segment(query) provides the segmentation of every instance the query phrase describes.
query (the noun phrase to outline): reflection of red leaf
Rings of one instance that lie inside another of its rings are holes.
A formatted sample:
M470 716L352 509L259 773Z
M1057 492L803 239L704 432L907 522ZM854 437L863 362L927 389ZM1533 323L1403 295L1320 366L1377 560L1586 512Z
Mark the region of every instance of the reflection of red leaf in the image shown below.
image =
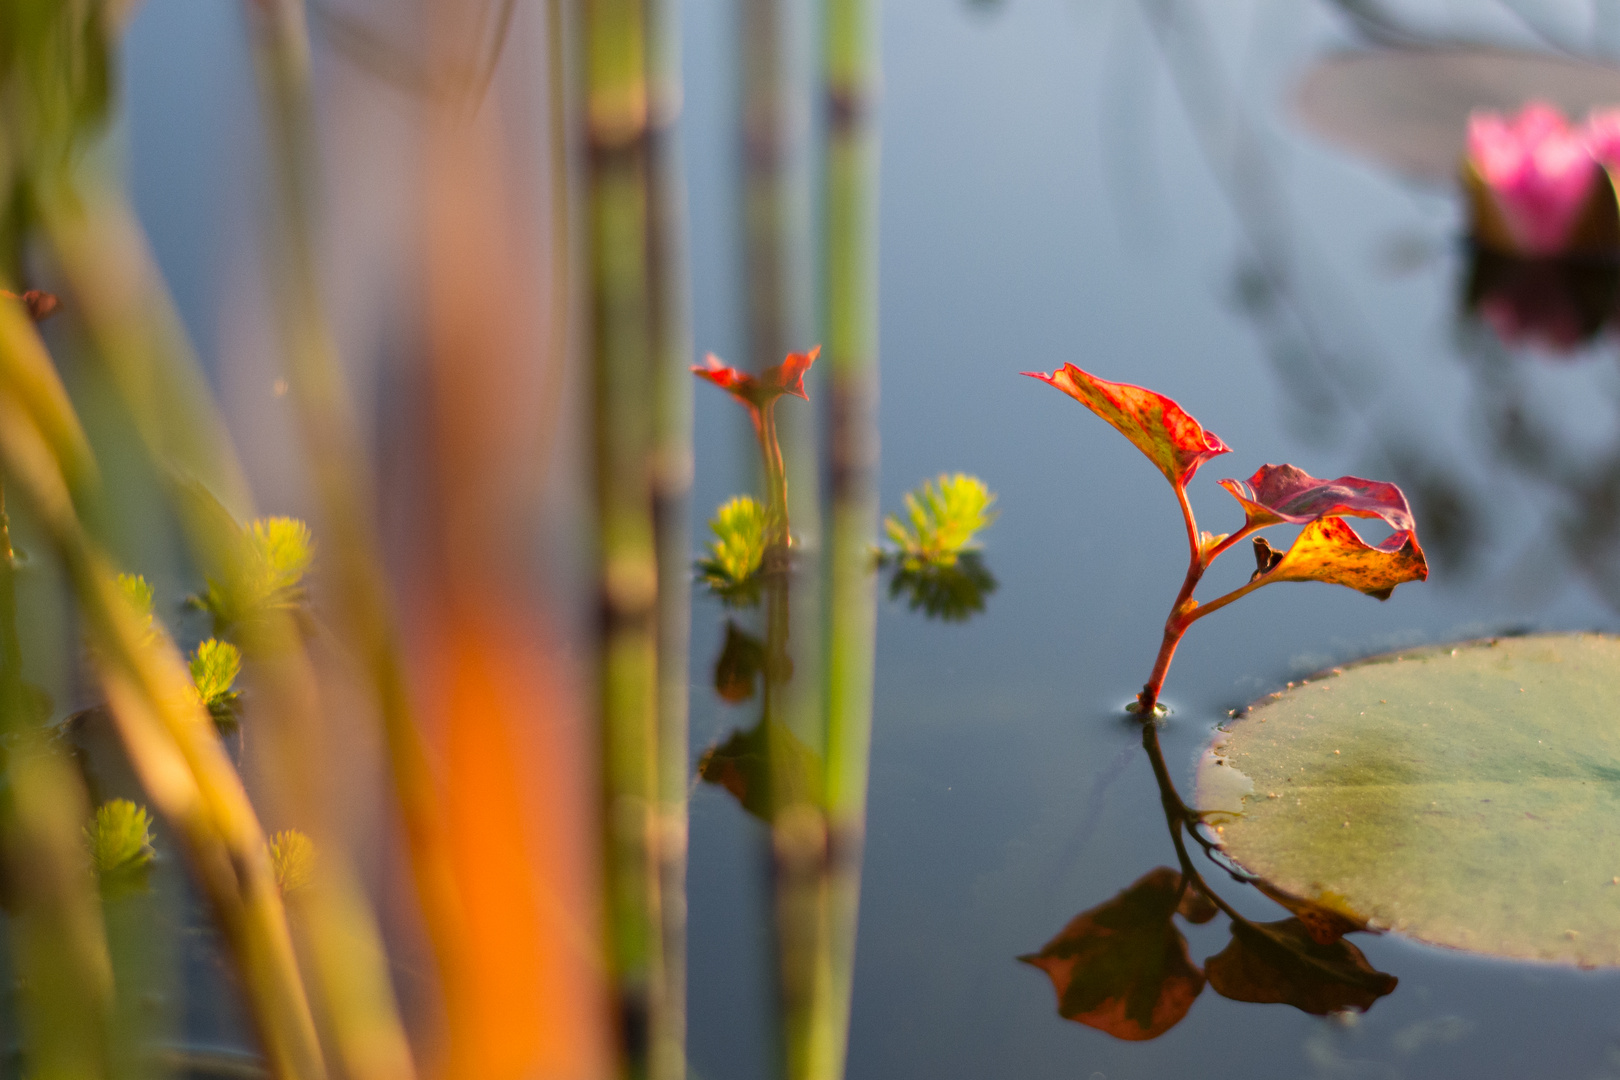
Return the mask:
M784 394L790 394L808 400L803 383L804 377L820 353L818 345L805 353L790 353L782 364L767 369L754 377L735 368L726 366L712 353L706 356L706 366L694 366L690 369L699 376L723 388L750 406L758 407Z
M1204 987L1204 974L1190 961L1185 940L1173 922L1181 881L1177 871L1160 866L1109 901L1077 916L1039 952L1019 959L1047 972L1058 995L1060 1015L1125 1040L1140 1041L1156 1038L1181 1021Z
M1071 395L1127 437L1162 471L1174 486L1183 487L1206 460L1231 451L1217 435L1206 430L1169 397L1136 386L1099 379L1073 365L1067 364L1051 374L1024 372Z
M1426 559L1413 531L1399 530L1378 546L1367 545L1341 517L1325 517L1309 523L1274 568L1263 576L1266 581L1319 581L1344 585L1380 599L1387 599L1397 585L1411 580L1427 580Z
M1324 945L1333 943L1348 933L1368 930L1366 919L1353 913L1337 894L1325 893L1316 900L1310 900L1287 893L1264 881L1256 881L1254 886L1270 899L1288 909L1300 922L1313 941Z
M1209 985L1222 996L1243 1002L1288 1004L1315 1016L1346 1009L1366 1011L1377 999L1394 991L1398 981L1394 976L1374 970L1358 948L1346 941L1317 942L1298 918L1269 923L1232 926L1233 939L1223 951L1205 961Z
M765 646L755 638L739 628L734 621L727 620L724 646L714 668L714 687L720 698L730 704L739 704L754 696L758 676L763 669L765 658ZM722 785L738 795L738 790L729 783L721 781Z
M1189 885L1183 895L1176 912L1192 924L1203 924L1212 920L1220 913L1218 908L1209 896L1195 886Z
M823 769L821 758L780 721L763 720L752 729L735 731L726 742L712 747L703 754L697 766L698 773L704 782L722 787L732 794L748 813L767 821L772 820L776 812L788 806L814 804L822 785Z
M1257 528L1280 523L1304 524L1326 516L1355 516L1382 519L1396 530L1412 530L1414 525L1410 508L1404 495L1396 485L1347 476L1331 480L1318 479L1291 465L1267 465L1257 470L1247 483L1225 478L1219 482L1243 504L1250 527Z

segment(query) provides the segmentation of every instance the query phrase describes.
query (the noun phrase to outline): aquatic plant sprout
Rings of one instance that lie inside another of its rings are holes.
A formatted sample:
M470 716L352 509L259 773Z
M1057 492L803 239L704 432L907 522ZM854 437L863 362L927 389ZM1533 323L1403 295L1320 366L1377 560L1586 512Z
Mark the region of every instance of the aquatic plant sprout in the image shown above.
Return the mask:
M708 556L698 561L697 568L704 583L730 606L748 606L757 601L758 591L755 577L763 562L767 547L767 515L765 509L751 495L736 496L720 507L708 524L713 536L708 545Z
M927 566L949 567L955 565L960 555L978 548L975 536L999 517L999 512L991 509L996 497L980 479L963 473L956 473L925 482L905 497L908 521L904 524L893 514L884 519L885 532L898 547L898 556L904 568L914 570Z
M146 809L127 799L113 799L98 807L92 820L84 829L84 840L103 895L109 898L145 890L150 867L155 856L150 815Z
M1131 441L1160 469L1175 490L1187 529L1190 553L1188 570L1165 625L1163 641L1150 676L1132 709L1148 718L1157 712L1159 694L1178 643L1191 624L1262 586L1280 581L1321 581L1349 587L1384 600L1398 584L1427 578L1427 567L1406 498L1396 485L1354 477L1320 480L1291 465L1264 465L1246 482L1222 479L1221 483L1245 508L1245 524L1232 534L1201 533L1186 494L1186 484L1206 460L1231 450L1219 437L1207 431L1172 399L1141 387L1102 380L1069 363L1053 373L1025 372L1075 397ZM1253 536L1257 567L1247 584L1202 605L1192 597L1201 577L1217 557L1241 541ZM1395 531L1379 545L1369 545L1343 520L1347 515L1384 520ZM1291 546L1281 553L1253 534L1274 524L1305 525Z
M692 372L727 391L747 408L761 449L767 482L769 548L784 551L791 543L788 518L785 468L775 423L774 411L777 400L785 394L808 400L803 380L820 352L819 345L804 353L790 353L782 363L754 376L724 365L713 353L707 354L705 366L692 366Z

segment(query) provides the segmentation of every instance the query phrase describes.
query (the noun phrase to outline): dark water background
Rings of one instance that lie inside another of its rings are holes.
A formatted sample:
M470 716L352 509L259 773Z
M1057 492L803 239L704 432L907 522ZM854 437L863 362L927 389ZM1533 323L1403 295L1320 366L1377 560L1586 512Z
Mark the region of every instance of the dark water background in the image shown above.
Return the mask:
M1413 496L1433 575L1383 603L1323 584L1268 589L1198 625L1183 644L1167 685L1166 752L1189 798L1192 762L1226 711L1324 665L1421 641L1473 637L1507 628L1620 629L1620 593L1603 586L1605 525L1581 530L1584 564L1564 538L1602 499L1531 474L1515 460L1502 417L1540 424L1577 469L1597 466L1620 447L1620 370L1608 339L1569 357L1499 348L1457 314L1466 258L1454 192L1404 181L1309 134L1289 107L1291 88L1319 56L1368 43L1332 6L1271 0L1239 4L888 0L883 9L881 220L882 491L886 511L922 478L959 468L982 476L1001 497L986 553L1000 584L985 614L964 626L931 624L887 601L880 612L869 830L849 1074L856 1080L983 1078L1620 1077L1620 977L1454 955L1387 937L1357 939L1373 965L1400 977L1397 991L1351 1023L1204 994L1184 1021L1157 1041L1132 1045L1059 1018L1047 978L1013 959L1038 948L1072 917L1174 858L1147 763L1119 709L1145 679L1186 556L1172 492L1133 448L1074 402L1016 373L1070 363L1168 393L1236 450L1206 466L1191 495L1205 529L1235 528L1239 510L1213 481L1287 460L1320 477L1352 473L1399 481ZM203 352L217 345L216 233L251 204L226 184L252 105L238 18L215 0L150 0L134 25L127 54L130 160L137 203ZM721 790L694 792L691 879L691 1060L699 1080L767 1076L770 992L762 831ZM734 5L700 0L685 4L685 121L697 348L737 357L742 339ZM718 393L698 393L696 519L748 482L740 413ZM747 719L704 691L723 620L705 601L694 612L693 755ZM1483 4L1466 14L1420 6L1426 29L1544 48L1506 9ZM1551 7L1549 19L1599 50L1615 35ZM1224 919L1188 931L1195 962L1225 945ZM1221 891L1251 917L1279 918L1275 906L1234 884ZM1247 556L1235 551L1205 591L1242 581Z

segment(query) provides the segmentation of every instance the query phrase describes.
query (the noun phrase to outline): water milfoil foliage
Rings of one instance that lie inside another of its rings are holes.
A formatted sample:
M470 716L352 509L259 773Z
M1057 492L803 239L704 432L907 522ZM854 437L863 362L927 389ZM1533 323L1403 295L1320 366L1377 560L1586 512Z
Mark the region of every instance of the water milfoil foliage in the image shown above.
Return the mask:
M1231 449L1168 397L1136 386L1102 380L1069 363L1052 373L1025 372L1076 398L1130 440L1160 469L1174 490L1185 521L1189 545L1189 568L1166 621L1162 646L1134 709L1144 716L1154 715L1167 671L1181 637L1194 622L1261 587L1280 581L1320 581L1343 585L1385 600L1399 583L1427 578L1427 566L1406 498L1396 485L1353 477L1320 480L1291 465L1264 465L1246 481L1220 481L1245 509L1245 523L1232 534L1201 533L1186 494L1187 485L1203 463ZM1211 601L1199 603L1193 595L1206 570L1223 552L1252 537L1257 566L1248 583ZM1347 522L1346 517L1379 519L1394 532L1378 545L1368 544ZM1291 546L1280 552L1255 533L1278 524L1304 525Z
M986 596L995 590L998 584L983 561L979 534L1000 516L993 506L997 497L980 478L957 472L928 480L905 496L906 519L892 514L883 519L884 530L893 546L879 552L879 561L894 568L889 591L891 598L905 598L911 609L945 622L963 622L984 609Z

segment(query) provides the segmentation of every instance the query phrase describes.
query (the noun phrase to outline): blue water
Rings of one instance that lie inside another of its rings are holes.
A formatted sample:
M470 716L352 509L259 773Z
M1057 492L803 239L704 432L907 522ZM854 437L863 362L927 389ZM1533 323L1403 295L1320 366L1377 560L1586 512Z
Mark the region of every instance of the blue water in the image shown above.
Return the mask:
M1612 340L1566 358L1496 346L1457 313L1466 257L1454 192L1402 179L1309 133L1291 109L1291 88L1316 58L1367 43L1329 4L889 0L882 11L881 312L883 506L939 471L972 471L997 491L1002 517L987 535L987 559L1000 583L984 614L964 625L933 624L887 600L880 611L870 813L849 1076L857 1079L1342 1077L1620 1076L1620 976L1505 964L1374 937L1359 942L1374 966L1399 976L1400 987L1353 1023L1204 994L1183 1023L1152 1043L1127 1043L1059 1018L1047 979L1013 960L1153 867L1174 863L1149 768L1119 710L1145 679L1186 554L1173 494L1138 453L1075 402L1017 373L1069 363L1168 393L1236 450L1206 466L1191 495L1205 529L1226 531L1240 515L1214 481L1287 460L1320 477L1352 473L1399 481L1412 495L1433 574L1383 603L1324 584L1267 589L1194 628L1167 682L1166 752L1180 782L1224 713L1304 672L1391 647L1516 627L1617 629L1620 605L1599 586L1608 553L1577 563L1560 528L1592 501L1514 464L1501 432L1503 403L1542 423L1574 463L1602 462L1620 445L1620 379ZM236 18L201 0L149 0L127 48L132 189L194 336L208 353L218 340L214 234L234 211L219 178L252 115ZM743 1080L769 1072L769 932L760 829L718 788L694 793L691 880L691 1061L700 1080ZM743 346L734 3L689 3L682 14L686 93L682 130L691 227L696 348L735 357ZM735 405L698 388L696 520L748 482L747 436ZM724 620L705 600L694 611L693 756L747 718L705 690ZM1419 7L1414 21L1426 30L1545 48L1507 9L1460 13ZM1599 49L1615 35L1550 7L1551 26ZM1195 962L1224 946L1224 919L1188 932ZM1222 893L1255 918L1278 918L1274 906L1234 884ZM1239 550L1205 587L1239 583L1250 569Z

